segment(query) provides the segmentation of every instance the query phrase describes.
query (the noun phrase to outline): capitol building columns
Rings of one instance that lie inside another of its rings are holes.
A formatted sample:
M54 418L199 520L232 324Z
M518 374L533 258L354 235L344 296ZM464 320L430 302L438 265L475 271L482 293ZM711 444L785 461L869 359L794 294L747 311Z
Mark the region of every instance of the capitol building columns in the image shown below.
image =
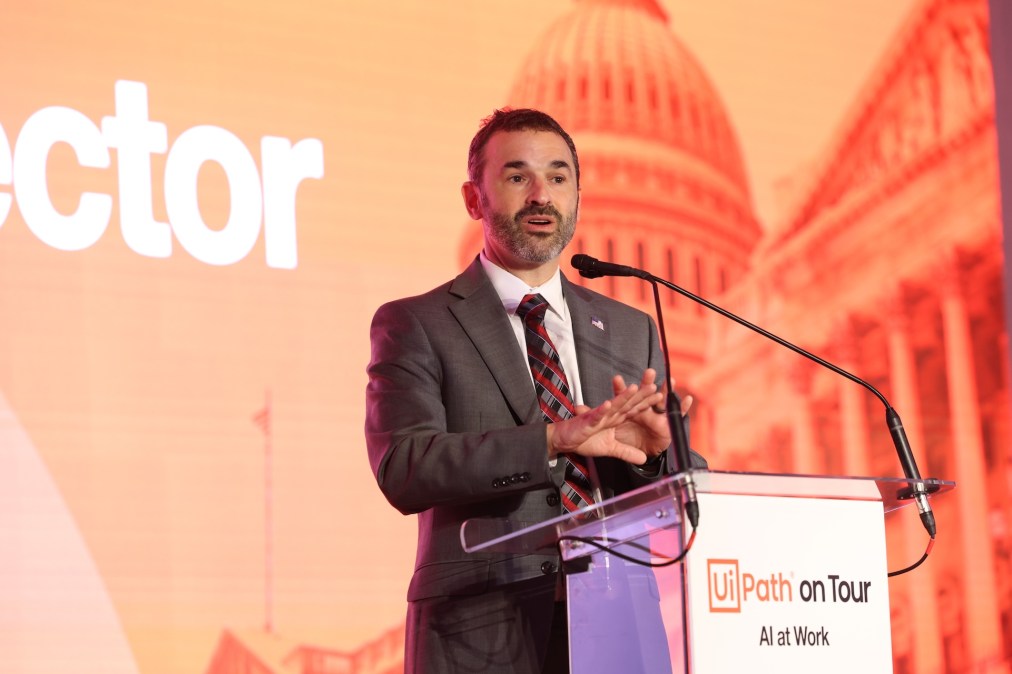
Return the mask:
M910 321L905 290L897 285L887 300L885 324L889 369L889 381L892 394L890 400L894 408L900 412L908 438L918 464L923 472L928 472L923 451L925 447L915 352L913 348L910 330Z
M895 409L900 410L909 441L922 474L930 474L924 455L924 436L918 385L916 359L911 340L909 316L907 312L906 293L902 286L895 286L888 299L885 324L889 366L890 398ZM917 569L915 578L906 578L895 584L907 586L913 635L912 671L920 673L945 672L945 661L939 611L936 575L936 566L929 563ZM921 557L926 543L926 535L919 519L904 511L895 515L903 521L900 527L902 544L897 546L901 556L896 557L904 566Z
M857 476L871 476L870 455L869 424L866 403L869 392L855 383L840 377L838 387L842 447L843 451L843 474ZM831 350L839 355L839 365L846 371L857 374L859 365L857 337L852 320L847 320L835 330Z
M811 391L815 365L807 360L800 360L793 354L784 354L792 359L787 373L794 399L791 417L792 443L792 473L807 475L818 475L824 472L821 454L822 450L817 440Z
M953 254L916 275L930 284L896 281L887 293L881 322L865 325L863 316L851 314L833 327L826 342L812 347L813 352L830 354L830 360L858 376L886 379L885 393L900 414L922 474L956 480L958 489L936 502L940 532L935 554L913 573L889 580L890 598L902 620L894 644L901 671L942 673L973 663L974 671L1009 673L1005 657L992 525L995 519L990 507L986 436L981 419L988 417L980 402L979 367L987 367L975 353L974 332L990 333L995 327L989 320L974 321L987 300L969 303L963 281L967 273L965 257ZM880 414L868 402L869 393L857 384L831 374L796 356L766 351L778 362L785 381L789 408L772 414L789 434L789 471L802 474L838 472L824 456L835 443L820 436L821 410L837 415L841 473L859 476L877 474L873 441L883 440L881 451L891 453L887 437L873 425ZM904 508L888 517L890 571L908 565L922 556L928 538L913 508ZM877 360L862 352L864 346L885 345L882 371L862 372L860 363ZM942 428L946 434L945 466L928 464L940 444L928 434Z
M959 258L951 254L941 264L938 273L948 396L951 420L952 459L955 471L952 477L958 486L954 493L960 512L962 543L963 606L965 646L978 662L979 672L1008 672L1003 653L1000 612L994 590L996 583L993 542L991 536L984 446L970 322L963 283L963 272Z

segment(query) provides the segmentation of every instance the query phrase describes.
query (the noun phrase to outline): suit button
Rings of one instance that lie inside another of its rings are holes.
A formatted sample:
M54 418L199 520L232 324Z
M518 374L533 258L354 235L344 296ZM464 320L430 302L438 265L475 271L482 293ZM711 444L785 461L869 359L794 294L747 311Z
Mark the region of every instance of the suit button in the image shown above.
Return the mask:
M518 474L512 474L509 478L509 483L511 484L515 484L519 482L520 480L520 475Z
M552 493L547 496L546 501L548 505L553 507L558 506L560 502L560 498L558 494Z
M501 482L498 478L494 480L493 479L492 486L493 488L497 488L501 486Z
M530 477L530 476L529 472L525 472L521 474L520 473L519 478L520 482L525 482L529 481Z
M541 570L543 574L548 575L552 574L556 572L556 564L549 561L544 561L541 566Z

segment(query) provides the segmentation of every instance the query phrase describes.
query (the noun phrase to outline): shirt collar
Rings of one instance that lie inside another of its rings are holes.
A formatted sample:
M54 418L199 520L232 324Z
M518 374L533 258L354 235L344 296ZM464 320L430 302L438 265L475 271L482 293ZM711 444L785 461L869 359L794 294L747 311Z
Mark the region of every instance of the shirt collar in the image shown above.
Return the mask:
M528 294L541 294L549 304L549 309L563 320L567 318L568 310L564 300L561 279L561 272L558 268L548 281L536 287L532 287L511 273L503 269L488 259L483 250L479 257L483 268L500 298L506 311L510 315L514 314L523 297Z

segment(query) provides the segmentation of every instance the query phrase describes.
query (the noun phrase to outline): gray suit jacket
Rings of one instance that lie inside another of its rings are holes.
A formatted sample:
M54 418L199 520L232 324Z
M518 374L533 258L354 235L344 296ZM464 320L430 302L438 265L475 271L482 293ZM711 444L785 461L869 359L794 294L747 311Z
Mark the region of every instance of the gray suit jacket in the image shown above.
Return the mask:
M558 555L466 554L459 539L460 523L469 518L509 519L523 526L563 514L557 493L562 476L548 467L545 428L525 361L496 291L476 259L458 278L421 296L391 302L378 309L371 328L372 358L368 370L366 436L371 464L380 487L390 503L403 513L418 513L419 536L415 570L408 592L409 601L458 595L478 595L518 581L553 575L558 568ZM642 312L563 280L563 290L571 314L584 402L593 407L613 396L611 378L619 373L629 382L639 381L646 367L655 368L664 382L664 369L653 320ZM595 462L605 497L633 489L652 477L621 461L605 459ZM654 478L664 474L672 457L666 457Z

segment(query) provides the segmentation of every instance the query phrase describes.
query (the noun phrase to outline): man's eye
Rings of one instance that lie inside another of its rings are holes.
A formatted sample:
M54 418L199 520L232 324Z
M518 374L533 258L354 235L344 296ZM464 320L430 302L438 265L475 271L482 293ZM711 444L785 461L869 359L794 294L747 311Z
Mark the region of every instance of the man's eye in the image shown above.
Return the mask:
M523 181L523 177L519 175L513 175L508 177L508 181L515 183L519 183Z
M566 182L566 178L563 176L554 176L552 179L553 182L557 184L561 184Z

